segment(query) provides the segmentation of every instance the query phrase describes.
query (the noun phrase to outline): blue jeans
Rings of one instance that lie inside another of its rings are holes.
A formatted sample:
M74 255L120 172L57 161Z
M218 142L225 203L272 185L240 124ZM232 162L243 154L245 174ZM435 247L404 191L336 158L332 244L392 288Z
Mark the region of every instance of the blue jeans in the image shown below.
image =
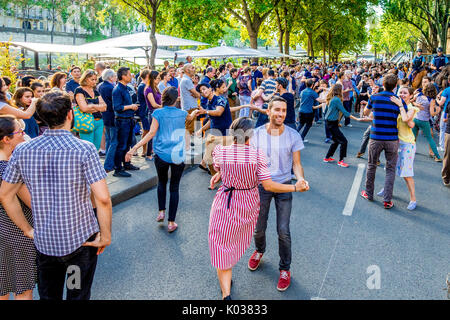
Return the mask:
M117 147L114 159L115 170L119 171L123 169L123 164L125 164L125 156L127 152L130 148L132 144L133 140L134 130L133 132L135 122L134 119L120 119L116 118L116 126L118 130L117 135L118 144Z
M352 111L352 103L353 101L351 100L347 100L349 101L343 101L343 105L346 110L347 111L351 113ZM349 125L351 121L350 117L345 117L345 123L344 121L345 126Z
M279 269L288 271L290 268L292 254L291 251L290 220L292 205L292 193L275 193L267 191L260 185L259 187L260 201L260 211L254 235L256 251L260 253L264 253L266 248L266 234L267 222L272 198L275 198L275 202L277 218L277 227L280 259ZM286 182L285 184L290 184L290 182Z
M113 126L114 127L105 126L105 133L106 151L106 155L104 165L105 171L109 171L114 169L114 159L118 143L118 141L117 137L118 131L117 127Z

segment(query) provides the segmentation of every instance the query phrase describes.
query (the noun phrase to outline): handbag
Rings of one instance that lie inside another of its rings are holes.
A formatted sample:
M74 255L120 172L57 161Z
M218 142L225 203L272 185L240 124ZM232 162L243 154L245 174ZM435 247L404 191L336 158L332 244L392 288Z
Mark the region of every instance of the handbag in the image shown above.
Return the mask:
M91 133L94 129L94 118L92 114L90 113L86 113L81 111L78 105L73 106L74 116L74 126L72 130L72 131L80 133Z

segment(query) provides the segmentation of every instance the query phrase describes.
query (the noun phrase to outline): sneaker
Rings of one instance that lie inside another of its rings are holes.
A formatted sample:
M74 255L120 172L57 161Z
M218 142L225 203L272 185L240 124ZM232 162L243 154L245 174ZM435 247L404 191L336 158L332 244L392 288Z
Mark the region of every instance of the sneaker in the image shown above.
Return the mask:
M309 141L310 140L305 140L307 139L303 140L304 143L308 143Z
M350 124L349 124L344 127L350 127L348 128L354 127Z
M325 158L324 157L323 162L328 163L335 162L335 159L331 158Z
M284 270L280 270L280 275L277 287L277 290L282 291L283 291L287 290L290 285L291 276L291 272L289 271Z
M408 206L407 207L408 210L414 210L417 206L417 202L415 201L410 201Z
M331 143L332 140L330 138L326 138L324 142L327 143Z
M232 300L231 295L226 296L228 297L223 298L224 302L226 300Z
M105 157L106 156L106 152L103 151L99 151L99 157Z
M163 222L165 218L165 213L163 210L161 213L160 211L157 217L157 222Z
M450 182L447 182L443 181L444 186L450 186Z
M131 164L126 165L124 166L124 170L131 171L135 171L140 170L140 168Z
M123 170L118 171L116 170L113 175L115 177L131 177L131 174Z
M442 159L437 157L434 157L434 161L437 162L442 162Z
M338 166L345 168L349 167L349 165L342 160L338 162Z
M175 222L173 225L169 225L168 228L168 232L171 233L175 231L177 228L178 226Z
M248 267L251 271L255 271L259 266L260 263L263 255L263 253L258 253L260 252L255 251L250 258L248 263Z
M365 153L358 152L356 156L356 158L362 158L364 154Z
M380 190L381 191L377 193L378 196L383 197L384 195L384 188Z
M384 208L386 209L390 209L394 207L394 205L393 201L389 201L391 202L384 202Z
M362 197L367 200L369 201L373 201L373 199L370 199L368 194L367 194L365 190L361 191L361 195L360 193L361 197Z

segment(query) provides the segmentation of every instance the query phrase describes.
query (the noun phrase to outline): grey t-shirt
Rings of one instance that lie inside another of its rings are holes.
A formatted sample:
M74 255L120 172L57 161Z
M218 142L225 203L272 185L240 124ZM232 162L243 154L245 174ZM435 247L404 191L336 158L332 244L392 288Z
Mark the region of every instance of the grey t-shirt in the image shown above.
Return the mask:
M194 98L189 90L195 89L194 85L191 78L186 75L184 75L181 81L180 85L180 89L181 107L183 110L187 111L198 106L198 102L196 98Z
M260 150L265 154L268 161L268 167L273 181L280 183L284 183L291 180L291 172L293 165L293 153L304 149L303 141L299 133L295 130L287 126L284 126L284 132L278 136L269 135L265 126L262 126L254 130L254 134L250 141L250 145Z

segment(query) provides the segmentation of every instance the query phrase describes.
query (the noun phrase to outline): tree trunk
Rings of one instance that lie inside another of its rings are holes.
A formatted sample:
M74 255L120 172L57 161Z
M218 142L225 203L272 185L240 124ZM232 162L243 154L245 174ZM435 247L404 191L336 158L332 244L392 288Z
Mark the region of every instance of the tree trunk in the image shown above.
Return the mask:
M157 41L155 33L156 33L157 8L153 8L153 10L151 20L151 25L150 40L152 44L151 52L150 61L147 60L147 64L149 65L152 70L155 70L155 62L157 47Z
M249 34L250 43L250 47L253 49L257 49L258 45L257 44L257 36L258 36L257 32L252 31L251 33L249 30L248 34Z
M286 30L285 35L285 42L284 53L287 55L289 55L290 49L290 31Z
M279 52L282 53L283 53L283 46L284 30L279 30L279 36L278 40Z
M324 36L320 37L322 38L323 50L323 62L325 65L327 60L326 57L326 37Z

